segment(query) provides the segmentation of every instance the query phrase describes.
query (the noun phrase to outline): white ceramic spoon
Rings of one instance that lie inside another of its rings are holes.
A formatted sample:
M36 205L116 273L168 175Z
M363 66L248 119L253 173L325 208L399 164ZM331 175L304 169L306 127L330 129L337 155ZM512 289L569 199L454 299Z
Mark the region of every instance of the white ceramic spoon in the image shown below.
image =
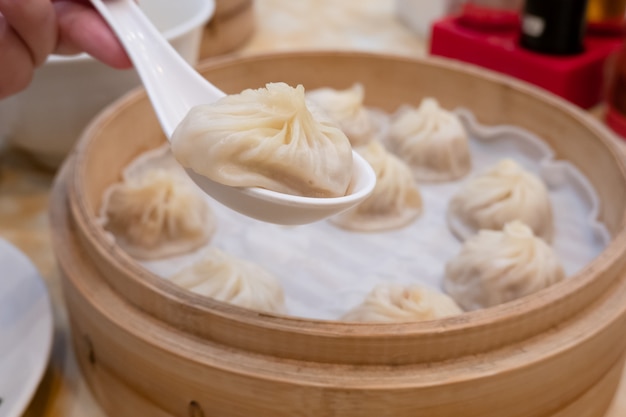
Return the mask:
M142 81L166 136L170 138L177 126L193 106L214 102L226 94L202 77L171 47L147 18L133 0L90 0L116 34L125 48ZM213 181L190 170L186 172L200 188L212 197L232 209L255 219L278 224L291 225L311 223L348 209L365 199L372 191L376 181L374 172L368 163L353 151L353 170L350 190L348 195L336 198L315 198L294 196L259 188L240 188L227 186Z

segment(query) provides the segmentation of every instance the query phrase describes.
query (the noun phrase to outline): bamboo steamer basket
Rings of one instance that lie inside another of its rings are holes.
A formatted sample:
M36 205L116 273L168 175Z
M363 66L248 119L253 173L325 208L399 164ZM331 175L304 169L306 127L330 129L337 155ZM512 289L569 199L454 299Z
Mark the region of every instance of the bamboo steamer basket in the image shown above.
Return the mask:
M216 0L216 7L214 17L206 24L203 34L199 55L200 59L203 59L231 52L240 47L248 41L253 34L256 28L254 5L254 0Z
M229 94L277 80L312 88L327 86L343 89L357 80L365 85L367 104L392 111L401 103L417 103L425 96L437 97L446 108L470 107L483 124L514 124L537 133L551 145L559 158L570 160L591 180L601 200L601 219L614 237L608 247L578 274L557 285L511 303L442 320L399 324L361 324L308 320L257 313L189 293L141 268L106 236L95 220L104 188L119 179L122 168L141 152L160 145L164 139L144 91L135 91L105 110L89 127L58 178L51 207L54 246L62 274L64 293L73 331L73 341L81 368L94 394L111 416L325 417L329 416L414 417L600 417L609 406L620 378L626 350L626 295L625 258L626 168L619 149L606 129L580 110L536 88L484 70L437 59L413 59L357 53L308 52L227 59L204 64L199 71Z

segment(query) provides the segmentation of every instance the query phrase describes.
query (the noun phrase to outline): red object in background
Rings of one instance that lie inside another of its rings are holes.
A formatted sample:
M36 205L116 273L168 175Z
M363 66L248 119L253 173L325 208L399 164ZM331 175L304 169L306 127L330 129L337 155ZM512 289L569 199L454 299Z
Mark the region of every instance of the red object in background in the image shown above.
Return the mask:
M522 48L519 44L519 25L510 26L503 30L497 31L489 30L473 24L469 25L463 23L463 17L455 16L445 18L437 22L433 26L430 50L431 54L455 59L474 64L513 76L541 87L566 99L584 108L592 107L601 101L604 89L605 64L608 57L619 49L624 39L620 36L588 35L584 43L585 51L581 54L566 56L557 56L535 53Z
M615 19L599 22L591 22L587 24L587 31L590 35L603 36L624 36L626 33L626 29L624 25L624 21L621 19Z
M463 5L461 14L459 17L459 23L464 26L469 28L473 28L484 31L492 30L496 31L505 30L518 30L520 22L520 17L517 11L505 9L497 9L478 5L471 3L467 3Z

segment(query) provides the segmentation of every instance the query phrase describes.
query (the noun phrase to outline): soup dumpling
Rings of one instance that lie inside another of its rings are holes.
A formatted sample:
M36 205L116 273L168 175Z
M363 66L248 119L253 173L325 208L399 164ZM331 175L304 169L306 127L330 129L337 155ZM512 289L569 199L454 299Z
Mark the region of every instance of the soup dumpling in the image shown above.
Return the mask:
M332 222L344 228L360 231L381 231L403 227L417 218L422 213L422 199L417 185L408 166L394 155L389 153L379 142L375 141L357 150L370 164L376 173L376 184L371 196L355 207L332 218Z
M314 114L306 107L304 87L300 86L294 88L284 83L269 83L265 88L245 90L241 93L224 97L212 104L193 107L172 135L172 148L176 159L185 167L216 182L233 187L259 187L287 194L310 197L338 197L346 195L352 176L352 149L348 138L333 121L322 113Z
M471 159L467 134L459 118L454 114L440 107L437 101L431 98L425 98L418 108L407 108L399 111L394 117L391 123L387 143L390 150L404 160L411 168L416 179L421 182L442 182L456 180L468 174L471 169Z
M176 164L168 149L159 149L144 157L140 157L125 170L122 181L109 187L105 193L101 210L101 220L105 229L113 234L118 245L130 255L139 259L156 259L178 255L192 251L208 243L215 229L215 220L214 215L203 194Z
M532 229L535 234L550 242L553 236L554 229L552 207L547 188L539 177L524 169L512 159L504 159L499 162L482 174L469 180L462 187L453 197L449 203L447 216L449 227L456 236L463 240L474 234L480 229L501 230L506 223L516 220L520 220Z
M273 313L281 313L285 310L283 290L279 282L275 277L258 265L248 261L234 257L212 246L199 261L184 269L170 278L172 282L195 293L246 308L258 311Z
M561 263L553 249L542 239L535 236L530 228L518 220L505 225L503 231L483 230L465 242L460 253L447 263L445 271L444 289L461 306L466 310L473 310L498 305L533 293L561 281L566 277Z
M338 90L330 88L322 88L310 91L306 95L307 99L316 105L332 119L337 122L354 147L364 145L378 137L385 123L382 118L376 113L367 109L364 105L364 98L365 94L363 86L357 82L352 87L342 90Z
M357 306L345 315L341 320L360 322L406 322L430 320L461 314L462 310L448 295L417 285L411 285L405 286L393 283L378 284L367 296L363 303Z

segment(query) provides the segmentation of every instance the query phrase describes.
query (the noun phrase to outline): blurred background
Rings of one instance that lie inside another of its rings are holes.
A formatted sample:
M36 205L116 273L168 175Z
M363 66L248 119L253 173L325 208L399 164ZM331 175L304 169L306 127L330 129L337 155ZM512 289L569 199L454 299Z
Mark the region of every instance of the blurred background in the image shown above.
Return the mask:
M336 2L328 0L216 0L214 11L210 0L182 0L176 3L165 0L143 0L139 3L148 16L188 62L194 63L222 57L270 52L318 49L357 50L417 57L429 55L447 57L507 74L542 87L585 109L591 109L602 116L616 132L626 136L626 124L623 120L626 104L621 69L626 63L620 56L626 0L419 0L369 0ZM133 71L118 71L110 69L85 55L71 57L52 57L37 72L33 83L26 91L0 102L0 140L25 153L40 165L53 169L59 166L89 121L104 107L140 83Z
M504 73L547 89L581 107L599 113L617 133L626 136L626 124L622 117L626 110L626 103L621 70L626 63L620 56L626 0L419 0L369 0L336 2L329 0L216 0L214 9L212 0L143 0L139 3L149 17L188 62L194 63L224 57L268 52L318 49L357 50L417 57L429 55L446 57ZM140 83L133 71L118 71L110 69L85 55L71 57L52 57L37 72L33 83L26 91L0 102L0 140L22 151L40 165L53 169L59 166L89 121L108 104Z

